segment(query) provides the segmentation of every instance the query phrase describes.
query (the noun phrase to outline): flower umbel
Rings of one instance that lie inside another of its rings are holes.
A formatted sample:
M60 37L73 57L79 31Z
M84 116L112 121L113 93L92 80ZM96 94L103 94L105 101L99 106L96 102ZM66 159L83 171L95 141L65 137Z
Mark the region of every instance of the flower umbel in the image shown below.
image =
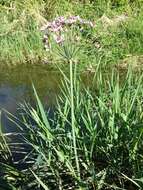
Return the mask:
M49 45L50 43L49 38L50 40L49 35L52 36L52 37L57 44L61 44L65 41L63 33L70 31L69 30L74 24L74 27L76 27L80 29L82 26L82 28L86 25L93 28L94 26L93 22L80 18L80 16L71 16L67 18L63 17L65 16L61 16L56 18L52 21L47 23L46 25L42 26L40 30L45 33L44 34L43 41L46 47L50 47Z

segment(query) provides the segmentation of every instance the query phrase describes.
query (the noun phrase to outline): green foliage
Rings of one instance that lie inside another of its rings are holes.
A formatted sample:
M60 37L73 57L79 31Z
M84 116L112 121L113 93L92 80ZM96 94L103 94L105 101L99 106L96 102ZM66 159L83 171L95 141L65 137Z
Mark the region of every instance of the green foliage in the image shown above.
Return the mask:
M41 102L35 88L33 87L37 105L36 109L27 105L23 106L24 112L22 122L26 127L28 132L25 138L26 142L32 147L32 151L30 155L34 161L33 165L25 171L19 171L13 161L9 143L0 130L0 152L1 157L0 170L0 188L15 189L37 189L41 186L45 189L109 189L142 189L143 185L142 181L143 171L142 151L143 141L143 115L142 100L143 78L142 74L135 76L133 72L130 68L125 76L122 76L113 69L108 76L103 68L104 64L115 64L129 55L135 56L139 56L143 54L143 33L142 8L142 1L117 0L101 1L63 1L33 0L20 2L15 0L1 0L0 5L0 62L5 63L13 63L36 62L41 60L50 56L57 65L64 77L62 94L58 99L56 108L53 119L49 119L48 114ZM66 42L61 46L54 45L49 54L44 50L42 42L42 35L38 29L48 20L58 15L79 15L84 18L94 21L96 25L95 29L86 28L83 32L75 31L67 36ZM77 67L87 67L91 65L96 68L95 71L94 81L91 81L91 90L80 86L80 80L77 74ZM128 17L126 21L116 24L115 18L126 12ZM68 68L70 67L69 78L65 75L63 71L57 63L61 63ZM100 18L104 15L110 22L104 23ZM78 34L80 37L80 42L75 43L74 38Z
M29 62L37 62L44 57L45 52L43 46L41 36L39 29L40 25L47 20L42 16L43 6L42 2L38 1L30 0L32 1L24 2L14 1L9 4L0 5L1 8L0 13L0 19L1 23L0 30L0 62L3 63L8 63L15 64Z
M138 189L142 189L142 182L141 182L143 167L142 157L143 125L142 118L143 120L142 98L143 94L142 90L143 76L135 76L130 68L125 76L119 80L120 75L113 70L110 76L102 73L99 65L94 78L92 91L85 89L80 86L78 78L74 72L76 67L72 61L70 69L70 79L65 78L64 84L64 88L62 88L62 94L58 99L58 106L54 114L54 119L48 119L48 113L44 109L34 88L34 91L37 102L37 108L32 108L27 105L22 107L24 108L23 122L29 132L26 137L27 141L33 148L33 158L35 158L35 163L32 170L33 176L37 180L37 184L41 184L45 189L51 188L62 189L72 188L89 189L103 189L107 188L112 189L127 189L131 188Z
M81 42L82 49L80 57L80 61L81 67L86 67L89 65L95 66L101 57L101 55L105 58L103 62L109 61L107 62L117 63L121 59L125 57L129 54L142 54L143 49L142 42L142 1L134 1L124 0L120 1L116 0L112 1L110 0L106 1L95 0L97 1L64 1L66 0L58 1L41 0L35 1L36 0L25 1L22 2L17 0L13 1L12 0L4 1L4 0L0 2L0 62L3 63L13 63L13 64L29 62L41 62L46 59L49 60L49 55L44 49L42 42L42 35L40 32L39 28L49 20L59 15L69 16L70 15L79 15L83 18L88 19L95 22L96 26L94 31L87 29L85 33L82 34L82 44ZM118 16L123 14L127 14L129 18L125 23L122 23L116 27L111 27L109 26L107 30L105 30L104 22L102 25L99 18L104 15L111 19L111 20ZM54 61L54 57L50 57Z

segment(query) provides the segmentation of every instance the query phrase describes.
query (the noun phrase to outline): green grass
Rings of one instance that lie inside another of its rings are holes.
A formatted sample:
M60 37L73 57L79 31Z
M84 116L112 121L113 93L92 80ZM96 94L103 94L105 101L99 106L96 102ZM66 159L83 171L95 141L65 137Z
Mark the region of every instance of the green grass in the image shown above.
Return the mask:
M23 3L19 4L18 2L13 2L10 7L5 7L1 5L0 18L1 18L0 37L0 61L2 65L2 63L15 64L28 62L38 62L40 58L44 55L43 51L43 47L41 39L41 35L39 32L37 27L38 19L36 22L36 15L33 14L36 12L34 12L36 8L31 10L29 5L29 10L27 10L25 5Z
M44 60L50 60L50 62L55 63L55 59L44 50L44 46L42 42L42 35L39 29L47 20L50 20L58 15L62 15L66 16L71 15L79 15L83 18L96 22L96 26L93 31L87 30L82 34L82 43L81 41L82 52L80 56L80 65L83 70L91 65L95 67L102 55L103 59L103 63L116 64L119 60L123 59L129 55L142 55L143 50L142 35L143 28L142 19L142 1L136 1L130 2L126 0L120 1L99 1L101 0L93 1L85 1L81 2L77 1L54 1L40 0L36 1L34 0L26 1L22 3L18 1L14 1L2 1L0 4L1 9L0 14L0 62L8 65L14 64L32 62L32 63L41 62ZM126 22L115 27L115 26L106 28L99 20L104 14L111 19L117 16L126 13L129 18Z
M143 121L142 123L143 115L142 101L143 93L143 74L135 75L133 71L129 68L127 73L123 76L114 70L110 70L110 76L102 71L100 63L99 64L94 77L93 86L89 89L81 87L80 82L74 61L77 55L68 56L67 51L72 48L68 46L60 50L63 54L63 58L70 62L70 75L68 78L63 72L64 80L62 90L62 94L58 99L58 105L55 111L52 119L48 117L48 113L44 108L34 87L34 92L37 104L36 109L28 105L22 106L23 114L22 118L19 122L25 125L27 132L25 139L28 144L33 148L30 157L32 156L34 160L34 165L27 169L26 172L22 172L22 178L17 178L14 182L10 181L11 185L24 189L37 188L41 186L45 189L97 189L95 190L104 189L142 189L143 162L142 159ZM24 182L22 187L18 184L18 180ZM14 121L15 118L9 115Z
M142 29L142 23L143 25L142 18L142 14L141 14L137 17L139 18L129 18L129 20L119 26L111 27L105 32L103 31L102 33L102 27L99 31L99 32L96 37L97 42L99 42L100 43L102 48L101 52L107 59L109 63L114 63L114 64L118 63L118 61L123 59L127 57L129 55L133 56L136 55L142 55L143 53L143 47L142 34L143 36Z

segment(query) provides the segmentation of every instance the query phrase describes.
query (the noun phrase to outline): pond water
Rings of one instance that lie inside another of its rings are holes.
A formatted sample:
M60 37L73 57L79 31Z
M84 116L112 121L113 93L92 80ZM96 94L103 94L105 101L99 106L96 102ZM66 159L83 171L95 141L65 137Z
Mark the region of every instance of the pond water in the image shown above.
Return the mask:
M4 109L15 115L19 114L18 113L18 108L20 103L24 103L24 100L32 105L36 103L35 102L33 95L32 86L32 81L42 101L47 107L51 107L55 104L56 100L56 96L60 93L60 86L62 77L61 76L59 72L55 71L49 71L47 67L43 66L33 66L29 65L31 66L19 66L11 68L1 68L0 71L0 110ZM2 125L4 125L4 131L6 132L10 132L14 130L8 123L8 120L2 114Z

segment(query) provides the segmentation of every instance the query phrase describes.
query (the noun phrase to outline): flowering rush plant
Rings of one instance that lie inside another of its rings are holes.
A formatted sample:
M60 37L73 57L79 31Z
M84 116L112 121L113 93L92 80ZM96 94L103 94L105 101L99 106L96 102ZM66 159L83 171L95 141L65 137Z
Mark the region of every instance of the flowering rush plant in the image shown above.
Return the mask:
M65 33L69 31L73 27L77 29L77 27L81 31L83 30L84 26L87 26L93 28L94 26L93 22L80 18L80 16L71 16L67 18L63 17L65 16L62 16L55 18L53 21L49 22L43 26L42 26L40 30L43 32L44 36L43 35L43 40L45 48L47 51L49 50L51 46L50 42L51 36L57 44L62 44L65 40Z

